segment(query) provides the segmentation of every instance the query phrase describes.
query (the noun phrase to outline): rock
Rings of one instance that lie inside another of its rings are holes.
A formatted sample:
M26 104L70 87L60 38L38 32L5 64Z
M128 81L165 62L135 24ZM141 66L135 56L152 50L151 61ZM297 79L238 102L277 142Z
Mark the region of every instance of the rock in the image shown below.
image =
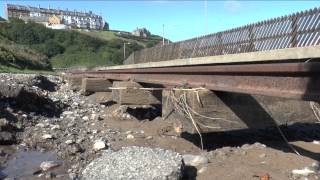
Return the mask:
M178 153L168 150L159 149L159 148L154 149L145 147L140 147L133 146L129 147L125 147L117 151L113 151L109 150L102 154L102 156L93 161L83 170L82 175L82 180L118 180L122 179L141 180L177 180L182 178L182 174L183 166L182 157Z
M127 137L127 139L134 139L135 138L132 134L128 134Z
M44 134L42 137L42 139L53 139L53 136L50 134Z
M102 140L99 140L95 141L95 142L93 146L93 149L96 151L102 150L107 148L106 143Z
M47 127L44 125L46 124L41 123L39 123L34 126L41 128Z
M88 121L89 120L88 116L85 116L81 118L85 121Z
M51 128L51 130L59 130L60 128L60 126L58 125L52 125Z
M207 166L204 166L200 168L197 172L199 174L203 173L204 172L208 169Z
M151 136L147 136L145 139L149 140L154 138Z
M74 113L71 111L65 111L64 110L63 115L72 115Z
M312 175L310 174L315 174L315 171L312 170L307 167L303 169L300 169L292 170L292 174L294 175L307 176Z
M264 153L262 154L260 154L259 157L261 158L265 158L266 156L266 154Z
M45 161L41 163L40 166L41 170L43 171L47 171L53 168L60 166L60 163L53 161Z
M190 166L196 166L203 165L208 163L208 158L207 158L203 156L197 155L186 154L181 156L183 156L183 158L185 165Z
M9 123L9 121L5 118L0 118L0 128L6 127Z
M66 140L65 143L69 145L74 143L74 141L70 139L68 140Z

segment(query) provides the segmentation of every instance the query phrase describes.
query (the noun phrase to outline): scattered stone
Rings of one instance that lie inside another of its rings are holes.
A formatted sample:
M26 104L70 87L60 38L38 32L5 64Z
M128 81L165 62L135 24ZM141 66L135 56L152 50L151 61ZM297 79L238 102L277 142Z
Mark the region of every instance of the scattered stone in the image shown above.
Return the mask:
M53 136L50 134L44 134L42 137L42 139L53 139Z
M95 151L99 151L107 148L106 143L102 140L99 140L95 141L95 142L93 146L93 148Z
M53 161L45 161L41 163L40 166L41 170L43 171L47 171L56 167L60 166L60 163Z
M154 138L151 136L147 136L145 139L149 140Z
M135 138L132 134L128 134L127 137L127 139L134 139Z
M66 140L65 143L69 145L74 143L74 141L70 139L68 140Z
M206 164L210 161L207 160L209 159L203 156L197 155L186 154L181 156L183 156L184 163L188 166L197 166Z
M88 116L85 116L81 118L85 121L88 121L89 120Z
M315 171L310 169L307 167L303 168L305 169L298 169L292 170L292 174L294 175L307 176L312 175L310 174L315 174Z

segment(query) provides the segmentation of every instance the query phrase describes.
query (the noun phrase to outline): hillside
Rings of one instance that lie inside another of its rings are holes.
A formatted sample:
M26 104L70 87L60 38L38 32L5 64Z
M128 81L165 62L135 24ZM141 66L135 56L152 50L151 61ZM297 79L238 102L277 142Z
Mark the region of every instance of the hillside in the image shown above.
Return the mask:
M129 42L131 43L126 46L126 57L130 55L133 51L139 50L143 48L153 46L161 41L161 37L157 36L153 36L150 38L142 38L134 36L121 34L111 31L97 31L89 32L73 30L56 30L48 29L41 25L29 22L30 23L25 23L19 20L11 20L11 22L6 22L0 23L0 45L2 56L0 63L2 70L4 66L11 67L33 69L47 69L52 67L59 68L64 68L78 66L92 67L121 64L125 58L123 56L123 44ZM10 60L10 56L12 56L19 60L19 65L14 61ZM24 65L23 61L27 62L28 65ZM20 55L24 53L24 57ZM19 52L23 50L23 53ZM33 64L37 62L38 64Z
M25 69L34 70L51 70L51 65L47 56L32 49L27 46L23 45L17 44L7 39L0 35L0 71L3 72L21 71Z
M137 43L137 44L146 48L154 46L160 42L162 42L162 37L155 35L150 36L152 37L145 38L134 36L128 33L129 32L117 31L93 31L89 32L83 31L81 33L97 38L104 40L109 40L116 39L132 43Z

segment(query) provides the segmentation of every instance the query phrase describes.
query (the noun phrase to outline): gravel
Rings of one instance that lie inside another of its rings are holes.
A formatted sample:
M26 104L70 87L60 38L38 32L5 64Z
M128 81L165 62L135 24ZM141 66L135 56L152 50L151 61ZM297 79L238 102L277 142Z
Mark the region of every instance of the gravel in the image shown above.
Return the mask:
M102 156L93 161L86 167L82 173L82 179L85 180L118 180L122 179L143 180L176 180L182 178L182 171L184 166L181 155L173 151L156 148L155 149L144 147L130 146L132 147L125 147L117 151L113 151L109 150L102 154Z

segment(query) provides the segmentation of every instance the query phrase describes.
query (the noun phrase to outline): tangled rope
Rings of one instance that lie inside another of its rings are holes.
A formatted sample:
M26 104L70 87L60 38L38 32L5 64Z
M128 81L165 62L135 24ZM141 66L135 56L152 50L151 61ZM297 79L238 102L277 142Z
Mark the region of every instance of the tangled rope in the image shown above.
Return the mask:
M310 101L310 106L315 116L319 122L317 123L320 123L320 108L316 105L318 104L319 106L319 103L312 101Z
M203 88L193 89L176 89L176 88L171 90L169 95L167 98L167 104L169 100L173 106L175 111L184 116L191 121L200 138L201 149L202 148L203 150L203 140L202 136L201 129L200 127L204 127L210 129L219 129L222 127L205 125L195 118L195 115L199 116L203 118L214 120L219 120L226 121L230 123L237 123L218 117L211 117L203 115L199 113L195 110L188 104L186 91L192 91L196 93L197 97L197 101L201 104L201 100L198 92L199 90L203 90ZM181 90L185 91L178 97L176 97L175 92L176 91L181 91Z

